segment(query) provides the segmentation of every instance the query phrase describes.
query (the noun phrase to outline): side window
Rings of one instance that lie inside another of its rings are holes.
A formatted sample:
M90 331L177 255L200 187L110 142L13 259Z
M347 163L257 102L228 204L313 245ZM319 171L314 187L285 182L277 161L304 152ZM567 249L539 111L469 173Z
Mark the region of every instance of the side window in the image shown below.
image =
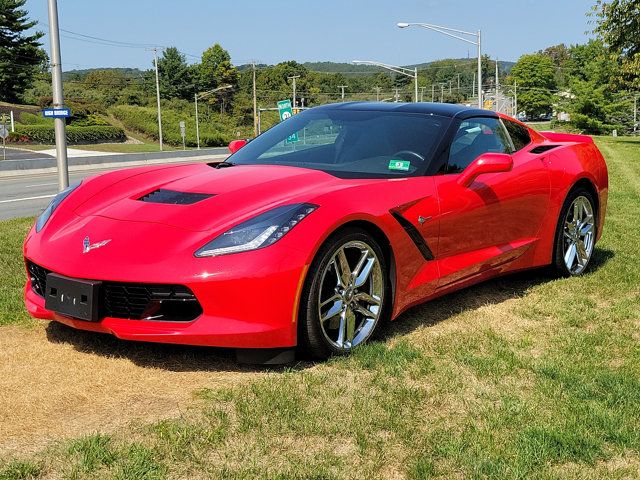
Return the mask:
M519 151L531 142L531 138L529 132L527 128L517 123L504 119L503 121L506 128L510 136L515 149L515 151Z
M455 135L450 147L447 173L460 173L481 154L489 152L500 153L511 153L511 147L509 139L505 130L497 118L482 118L478 117L469 119L462 121Z

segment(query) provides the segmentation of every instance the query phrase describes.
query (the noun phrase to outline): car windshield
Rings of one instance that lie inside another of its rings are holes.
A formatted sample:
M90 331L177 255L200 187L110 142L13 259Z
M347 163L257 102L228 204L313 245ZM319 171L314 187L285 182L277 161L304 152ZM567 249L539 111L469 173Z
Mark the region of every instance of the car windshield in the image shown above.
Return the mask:
M282 165L318 169L342 178L379 178L400 177L425 174L432 159L433 152L450 122L450 118L431 115L369 110L324 109L306 111L278 124L246 145L228 160L234 164Z

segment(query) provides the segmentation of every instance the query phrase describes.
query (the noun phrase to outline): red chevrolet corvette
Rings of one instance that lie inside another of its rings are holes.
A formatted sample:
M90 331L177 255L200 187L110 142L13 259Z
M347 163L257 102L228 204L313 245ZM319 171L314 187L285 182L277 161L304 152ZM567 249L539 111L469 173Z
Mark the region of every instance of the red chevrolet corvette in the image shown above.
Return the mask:
M294 345L316 359L346 352L368 340L412 305L507 272L549 265L564 277L584 273L604 225L609 177L604 159L589 136L537 132L511 118L488 111L447 104L347 103L312 108L283 122L242 147L221 164L166 165L120 170L91 177L59 194L37 220L23 244L28 279L25 289L26 308L34 317L55 320L79 329L113 334L121 339L254 349L267 361L290 360Z

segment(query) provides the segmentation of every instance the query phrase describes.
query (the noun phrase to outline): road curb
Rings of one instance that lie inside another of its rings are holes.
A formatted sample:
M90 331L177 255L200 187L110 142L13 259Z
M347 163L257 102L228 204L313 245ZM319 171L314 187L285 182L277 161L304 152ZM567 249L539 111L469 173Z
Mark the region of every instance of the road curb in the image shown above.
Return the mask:
M151 152L145 153L121 154L82 157L72 157L68 159L69 171L75 171L108 168L158 164L195 161L195 162L210 161L221 161L229 155L226 147L196 151ZM22 176L32 174L52 173L57 171L56 158L42 158L40 159L21 159L0 161L0 177Z

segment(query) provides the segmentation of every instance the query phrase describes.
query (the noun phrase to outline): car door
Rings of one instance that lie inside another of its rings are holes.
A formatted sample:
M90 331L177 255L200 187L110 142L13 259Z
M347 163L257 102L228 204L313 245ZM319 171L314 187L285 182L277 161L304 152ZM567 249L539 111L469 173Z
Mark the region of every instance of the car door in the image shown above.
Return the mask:
M436 187L440 207L438 256L440 275L439 288L445 287L498 267L506 267L535 243L538 231L549 200L549 179L545 166L524 148L515 151L513 144L501 120L496 117L475 117L461 121L451 143L446 173L435 177ZM487 152L512 154L514 168L509 172L483 174L467 187L458 184L459 175L477 158Z

